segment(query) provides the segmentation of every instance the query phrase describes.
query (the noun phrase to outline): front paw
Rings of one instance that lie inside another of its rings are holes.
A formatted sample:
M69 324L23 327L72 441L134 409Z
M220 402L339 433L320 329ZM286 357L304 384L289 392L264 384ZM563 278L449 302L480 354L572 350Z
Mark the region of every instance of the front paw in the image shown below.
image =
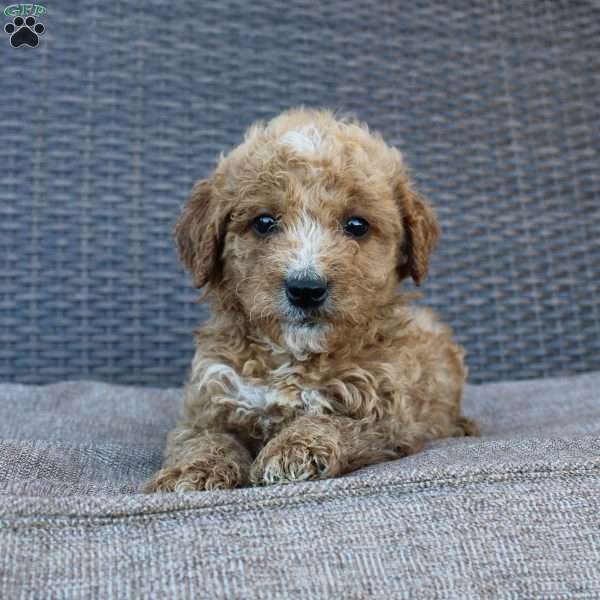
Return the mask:
M257 457L251 468L250 475L250 482L255 485L268 485L320 479L332 477L340 473L339 464L335 457L335 450L328 444L321 444L318 440L299 437L282 440L274 439L266 445Z
M198 459L191 463L164 467L160 470L144 485L143 489L146 493L161 492L181 492L226 489L230 489L241 486L248 481L248 465L237 463L224 457L209 457Z

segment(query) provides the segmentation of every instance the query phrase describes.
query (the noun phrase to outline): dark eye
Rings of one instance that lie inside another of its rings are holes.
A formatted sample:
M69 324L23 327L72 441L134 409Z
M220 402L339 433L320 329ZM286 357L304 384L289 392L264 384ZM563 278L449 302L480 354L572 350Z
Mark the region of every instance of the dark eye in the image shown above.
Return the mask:
M278 230L278 222L273 216L269 215L261 215L256 217L252 223L252 226L256 233L261 236L265 236L275 232Z
M351 236L355 238L361 238L365 236L369 229L369 224L365 219L358 217L355 216L348 218L344 225L344 231Z

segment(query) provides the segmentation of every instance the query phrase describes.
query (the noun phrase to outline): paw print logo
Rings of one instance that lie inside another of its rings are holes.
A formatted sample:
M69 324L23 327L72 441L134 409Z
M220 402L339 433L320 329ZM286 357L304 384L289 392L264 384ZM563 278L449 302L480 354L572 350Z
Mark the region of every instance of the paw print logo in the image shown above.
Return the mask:
M39 36L44 33L46 27L41 23L36 23L35 17L29 16L25 19L19 16L14 18L12 23L6 24L4 29L7 34L11 35L10 40L11 45L15 48L24 45L35 47L39 44Z

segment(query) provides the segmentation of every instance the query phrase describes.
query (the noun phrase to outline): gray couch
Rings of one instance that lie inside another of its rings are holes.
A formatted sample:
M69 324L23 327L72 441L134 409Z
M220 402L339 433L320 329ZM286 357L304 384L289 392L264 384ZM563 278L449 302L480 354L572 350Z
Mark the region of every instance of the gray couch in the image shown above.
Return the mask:
M384 598L600 598L600 59L600 5L596 2L334 2L247 3L240 0L167 5L159 0L106 3L54 1L38 19L46 26L38 47L10 48L7 34L0 57L1 74L0 299L0 553L0 598ZM483 438L438 441L416 456L365 469L336 480L260 489L154 496L137 494L138 485L158 466L165 433L173 425L192 348L191 329L206 316L176 258L171 237L173 222L194 180L208 173L218 152L233 145L248 124L294 104L323 105L355 113L403 149L421 188L435 206L445 231L423 290L426 302L439 310L467 349L471 376L464 412L481 420Z

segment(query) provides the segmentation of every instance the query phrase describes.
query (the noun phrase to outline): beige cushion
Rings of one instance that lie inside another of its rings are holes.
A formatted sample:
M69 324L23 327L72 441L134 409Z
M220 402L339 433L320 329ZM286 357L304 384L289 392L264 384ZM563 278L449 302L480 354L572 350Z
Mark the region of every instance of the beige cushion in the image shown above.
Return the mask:
M149 496L136 493L138 485L158 467L164 436L177 417L180 392L76 382L37 387L6 384L0 390L0 597L121 598L323 598L327 599L468 597L553 598L600 595L600 373L569 378L468 387L464 412L481 420L484 436L479 439L453 439L435 443L416 456L361 470L341 479L259 489Z

